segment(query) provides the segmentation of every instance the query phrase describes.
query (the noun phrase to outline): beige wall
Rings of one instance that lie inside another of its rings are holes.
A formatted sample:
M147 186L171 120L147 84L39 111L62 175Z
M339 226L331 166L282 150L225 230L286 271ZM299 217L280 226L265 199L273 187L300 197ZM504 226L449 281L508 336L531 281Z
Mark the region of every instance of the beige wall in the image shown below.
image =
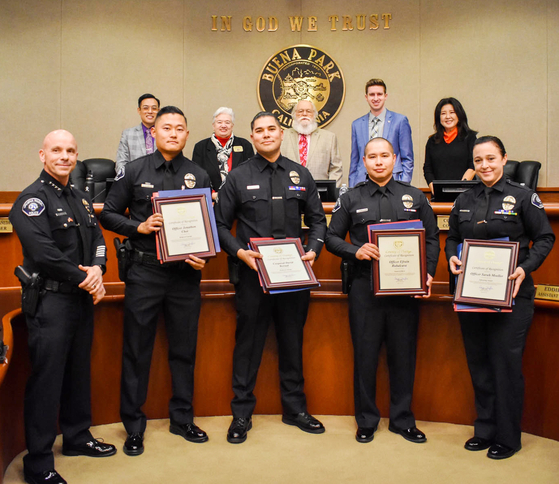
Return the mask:
M408 115L412 127L416 161L413 184L425 187L422 171L425 141L432 131L434 106L441 97L454 96L461 100L469 116L470 125L481 133L501 136L512 159L537 159L543 164L539 185L559 186L559 138L555 129L559 124L559 7L557 0L465 0L459 3L442 0L345 1L292 0L281 2L261 2L212 0L203 3L185 0L18 0L0 0L0 91L3 95L0 113L0 190L20 190L36 178L40 167L37 151L46 132L61 127L73 132L79 143L80 158L103 157L114 158L122 129L138 124L136 98L146 90L155 94L166 104L175 104L186 110L191 136L184 153L189 157L195 142L211 134L211 115L216 108L224 104L236 110L238 136L249 137L248 122L259 109L256 94L258 75L268 57L283 48L300 42L314 45L330 54L342 66L347 89L344 107L328 128L338 135L347 177L350 151L351 121L367 112L362 88L369 77L383 77L388 86L387 108ZM328 15L354 15L391 12L391 28L350 32L330 31ZM276 32L244 32L241 26L242 16L276 16L281 24ZM292 33L288 27L288 15L318 16L318 32ZM233 15L232 32L211 32L211 15Z

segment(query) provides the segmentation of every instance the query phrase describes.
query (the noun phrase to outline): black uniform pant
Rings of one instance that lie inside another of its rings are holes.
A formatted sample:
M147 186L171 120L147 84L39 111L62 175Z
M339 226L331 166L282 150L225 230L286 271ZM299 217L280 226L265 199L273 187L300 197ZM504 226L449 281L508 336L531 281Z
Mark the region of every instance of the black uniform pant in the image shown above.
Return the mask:
M256 398L253 392L255 386L270 321L274 321L278 347L279 370L282 407L285 414L294 414L306 411L306 400L304 389L302 348L303 342L303 331L306 320L310 298L310 290L270 295L263 292L256 272L243 265L240 269L240 282L235 286L236 292L235 298L237 311L236 342L233 357L233 385L234 397L231 404L233 417L251 417L256 403Z
M417 330L419 317L417 300L409 296L390 296L374 297L371 288L370 273L365 271L353 280L349 295L349 316L354 352L354 395L356 420L359 427L371 428L376 427L380 419L380 413L376 404L376 377L379 353L383 342L386 344L390 386L390 421L393 426L404 429L415 426L415 420L411 408L415 371Z
M527 334L531 324L534 311L533 299L516 297L512 313L459 313L459 317L468 364L474 389L477 418L474 424L475 435L517 449L521 448L521 422L524 393L524 381L522 373L522 360Z
M195 271L184 263L185 267L148 266L134 263L129 270L125 289L123 353L121 387L121 419L128 433L145 432L146 417L141 408L146 401L147 395L151 360L159 315L163 311L169 347L168 358L172 379L172 397L169 404L170 420L177 425L193 422L193 411L192 404L197 336L200 307L200 271Z
M57 419L59 423L65 444L78 445L86 442L92 438L89 429L91 421L90 368L90 356L93 333L93 306L91 296L84 291L77 294L63 294L46 291L39 301L36 313L33 317L26 317L28 332L28 342L32 371L26 387L24 407L25 433L28 453L24 458L24 466L28 471L37 473L55 468L52 447L57 434Z

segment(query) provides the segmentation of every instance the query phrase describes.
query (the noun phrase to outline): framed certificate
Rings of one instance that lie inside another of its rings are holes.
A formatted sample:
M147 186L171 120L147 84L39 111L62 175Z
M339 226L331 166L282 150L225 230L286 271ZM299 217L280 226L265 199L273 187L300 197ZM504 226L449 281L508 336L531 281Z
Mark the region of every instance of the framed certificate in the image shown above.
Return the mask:
M274 239L256 239L252 238L250 242L251 249L262 254L262 259L256 259L259 275L265 292L272 290L305 289L320 286L309 262L300 259L305 253L299 238Z
M425 229L375 230L375 225L369 226L371 243L376 244L380 252L380 260L372 260L373 282L373 291L375 296L396 295L424 295L428 294L425 248Z
M211 192L208 188L200 190L186 190L154 193L152 200L154 211L163 215L164 221L162 228L156 235L158 254L158 258L163 262L185 260L190 254L199 257L214 257L219 248L212 205L207 201L211 199Z
M508 279L517 267L519 242L465 239L463 243L462 254L462 272L458 277L454 301L458 303L511 309L513 301L512 297L514 282Z

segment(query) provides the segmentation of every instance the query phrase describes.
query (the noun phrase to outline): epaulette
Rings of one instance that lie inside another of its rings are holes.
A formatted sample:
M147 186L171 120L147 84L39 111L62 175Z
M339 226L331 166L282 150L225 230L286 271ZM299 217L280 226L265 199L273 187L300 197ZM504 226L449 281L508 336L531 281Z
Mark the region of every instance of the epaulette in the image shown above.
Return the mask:
M400 184L404 185L405 186L413 186L408 182L407 182L399 180L393 180Z
M366 181L363 181L357 184L353 187L347 188L350 190L354 188L356 188L364 185L368 183L368 180L364 180Z
M531 188L527 187L525 184L521 184L517 182L513 181L509 178L506 178L506 183L510 184L512 186L524 189L530 191L532 191Z

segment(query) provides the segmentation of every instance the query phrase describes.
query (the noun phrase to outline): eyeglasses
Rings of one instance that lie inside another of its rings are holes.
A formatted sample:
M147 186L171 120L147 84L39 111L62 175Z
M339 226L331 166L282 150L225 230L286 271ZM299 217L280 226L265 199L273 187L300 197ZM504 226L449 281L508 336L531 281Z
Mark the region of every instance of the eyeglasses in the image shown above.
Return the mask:
M223 126L221 125L227 126L231 126L233 123L230 121L224 121L218 120L220 121L215 121L215 124L219 126Z

